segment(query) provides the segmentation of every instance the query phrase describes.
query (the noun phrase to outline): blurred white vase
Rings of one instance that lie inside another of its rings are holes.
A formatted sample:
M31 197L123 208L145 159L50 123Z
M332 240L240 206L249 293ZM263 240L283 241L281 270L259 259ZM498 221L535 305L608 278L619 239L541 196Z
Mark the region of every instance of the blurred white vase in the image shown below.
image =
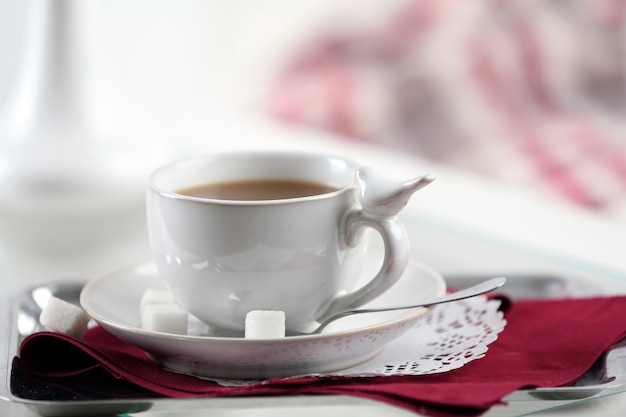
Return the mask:
M95 41L99 24L97 10L92 3L79 0L31 0L22 59L17 68L17 78L0 113L0 213L5 237L15 242L52 251L72 249L98 243L104 236L112 233L111 225L120 218L143 212L145 178L151 170L172 157L165 144L142 114L98 65L106 59L105 53Z

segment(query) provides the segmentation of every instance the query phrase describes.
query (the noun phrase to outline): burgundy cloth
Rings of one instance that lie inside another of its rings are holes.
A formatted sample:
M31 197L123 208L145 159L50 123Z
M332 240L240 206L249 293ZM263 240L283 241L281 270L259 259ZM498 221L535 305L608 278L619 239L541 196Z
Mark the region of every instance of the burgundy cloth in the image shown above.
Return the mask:
M213 382L167 371L154 364L143 351L118 339L100 327L90 328L83 340L48 332L36 333L26 338L20 348L20 366L33 375L57 380L83 378L108 378L110 384L116 381L131 382L163 396L179 398L266 395L298 395L341 394L374 399L432 416L478 416L496 404L502 404L502 398L520 388L564 386L575 381L615 342L624 337L626 329L626 296L611 296L579 299L515 301L506 312L507 328L490 347L486 356L451 372L434 375L356 378L348 377L309 377L290 379L274 379L250 386L221 386Z

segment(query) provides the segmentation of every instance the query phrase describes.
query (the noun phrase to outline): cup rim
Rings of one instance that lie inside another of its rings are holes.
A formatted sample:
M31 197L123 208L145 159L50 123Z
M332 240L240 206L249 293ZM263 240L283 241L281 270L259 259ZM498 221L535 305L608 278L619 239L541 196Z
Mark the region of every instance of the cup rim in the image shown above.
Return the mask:
M207 204L249 206L264 206L293 204L313 201L330 199L339 195L347 193L355 189L356 185L352 183L348 186L344 186L333 191L307 196L291 198L262 200L236 200L199 197L182 194L175 191L169 190L157 184L155 178L160 175L165 171L181 165L196 162L227 157L284 158L293 157L314 159L318 158L333 159L340 161L347 166L351 166L354 173L361 166L352 160L342 156L324 153L279 151L232 151L230 152L223 152L206 154L178 159L157 168L150 173L147 181L148 189L164 197L175 199Z

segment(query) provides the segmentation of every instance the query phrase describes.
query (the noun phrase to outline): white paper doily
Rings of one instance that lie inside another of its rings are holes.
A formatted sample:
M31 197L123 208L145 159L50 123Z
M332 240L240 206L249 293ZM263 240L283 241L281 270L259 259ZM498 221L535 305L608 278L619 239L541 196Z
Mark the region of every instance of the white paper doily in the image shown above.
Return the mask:
M485 356L489 345L495 341L504 329L506 324L503 313L499 311L500 301L487 299L484 295L440 305L417 321L413 329L387 345L379 355L360 365L336 372L324 374L322 376L370 376L423 375L447 372L461 367L470 362ZM260 381L251 381L215 379L214 381L227 386L256 384Z

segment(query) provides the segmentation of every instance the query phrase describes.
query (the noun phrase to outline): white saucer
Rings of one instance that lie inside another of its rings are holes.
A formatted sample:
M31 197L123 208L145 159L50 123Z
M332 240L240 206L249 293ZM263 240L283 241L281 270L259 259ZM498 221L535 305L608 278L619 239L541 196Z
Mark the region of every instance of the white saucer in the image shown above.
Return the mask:
M349 316L334 323L322 334L267 340L244 339L243 337L189 336L148 331L140 328L140 299L146 288L165 288L157 274L154 264L147 262L88 282L81 292L80 301L84 310L101 325L120 338L145 350L158 364L175 371L204 377L232 379L261 379L330 372L351 367L366 361L378 353L384 345L411 329L413 325L427 310L423 308L399 311ZM394 287L364 307L410 305L426 299L443 295L447 287L440 274L428 267L416 262L410 262L405 273ZM363 282L378 269L378 260L368 259L363 269Z

